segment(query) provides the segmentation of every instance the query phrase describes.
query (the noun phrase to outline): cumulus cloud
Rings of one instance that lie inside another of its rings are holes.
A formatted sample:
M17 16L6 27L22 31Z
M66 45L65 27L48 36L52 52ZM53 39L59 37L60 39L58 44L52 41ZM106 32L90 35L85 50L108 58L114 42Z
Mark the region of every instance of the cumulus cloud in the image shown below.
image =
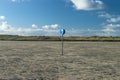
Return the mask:
M88 29L86 30L78 29L70 29L68 30L67 30L65 35L68 36L90 36L97 35L95 33L99 31L95 30Z
M120 24L107 24L106 26L105 24L103 31L116 32L116 29L120 29Z
M0 34L4 34L15 35L30 36L58 36L60 35L59 31L61 27L60 26L59 24L52 24L48 25L40 26L36 24L32 24L31 26L26 28L20 27L15 26L15 27L9 24L6 20L2 18L2 20L0 20ZM114 23L116 22L110 21L112 22L109 22L106 20L106 24L104 24L101 30L94 30L88 29L88 30L72 29L66 29L66 33L65 36L118 36L120 33L120 22ZM115 16L109 14L109 16L107 13L106 17L105 15L101 15L101 17L105 17L104 18L107 19L118 17L118 14L117 16L113 15Z
M116 17L113 17L106 20L111 23L112 22L113 23L120 22L120 16Z
M6 21L1 21L0 28L0 34L16 35L29 36L60 36L60 31L59 33L60 27L60 25L56 24L47 25L41 26L35 25L37 24L32 24L31 27L26 28L20 27L14 27L11 25ZM71 29L66 30L67 33L64 35L69 36L86 36L97 35L95 34L99 31L93 30L89 30L91 29L85 30Z
M110 23L115 23L120 22L120 15L112 15L108 13L104 12L105 13L101 13L100 12L99 17L106 18L106 21Z
M120 32L120 15L112 15L108 13L104 12L105 13L101 13L100 12L99 17L104 18L105 18L106 21L104 23L102 31L103 31L104 35L109 36L118 36L118 35Z
M6 20L4 23L3 21L1 25L0 26L0 30L7 31L12 28L11 27L11 26L7 24Z
M59 30L58 29L59 25L57 24L48 25L47 24L48 28L45 28L46 24L44 27L39 27L35 24L32 24L32 26L28 28L16 27L14 27L8 24L7 21L2 21L0 25L0 34L4 34L15 35L30 36L58 36L59 34Z
M107 24L107 26L106 24L102 30L104 34L104 36L118 36L120 33L120 24Z
M70 0L73 4L74 8L78 10L94 10L103 9L104 7L104 3L100 0Z
M46 25L41 27L38 26L38 24L36 28L36 24L32 24L31 27L26 28L20 27L14 27L6 22L7 21L3 21L2 23L1 21L0 28L0 34L16 35L29 36L60 36L59 30L60 26L57 24ZM66 32L65 36L110 36L114 34L115 35L119 35L116 33L120 32L116 30L120 29L120 24L114 25L116 24L108 24L107 26L106 24L102 30L94 30L88 29L88 30L72 29L66 29L67 34Z
M0 20L5 20L5 16L0 16Z
M105 26L104 27L102 31L107 32L105 33L115 32L113 24L108 24Z
M0 34L16 35L31 36L58 36L59 34L59 30L60 26L58 24L54 24L42 26L42 27L35 24L32 24L31 27L26 28L20 27L15 26L15 27L9 24L8 23L5 19L5 16L0 16Z
M32 24L32 28L37 28L39 27L35 24Z
M43 29L58 29L60 26L57 24L53 24L51 25L46 25L41 28Z

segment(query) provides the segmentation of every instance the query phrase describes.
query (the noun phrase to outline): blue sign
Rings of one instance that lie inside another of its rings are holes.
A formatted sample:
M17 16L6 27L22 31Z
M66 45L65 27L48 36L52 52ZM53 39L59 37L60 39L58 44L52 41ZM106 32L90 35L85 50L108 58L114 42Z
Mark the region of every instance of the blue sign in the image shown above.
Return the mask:
M64 35L65 33L65 29L61 29L60 32L61 35Z

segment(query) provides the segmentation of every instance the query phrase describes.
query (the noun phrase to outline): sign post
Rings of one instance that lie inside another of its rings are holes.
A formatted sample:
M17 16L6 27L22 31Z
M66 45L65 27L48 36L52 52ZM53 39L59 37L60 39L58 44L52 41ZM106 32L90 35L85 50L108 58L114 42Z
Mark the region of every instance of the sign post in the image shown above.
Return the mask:
M63 36L65 33L65 29L60 29L61 38L62 46L62 56L63 54Z

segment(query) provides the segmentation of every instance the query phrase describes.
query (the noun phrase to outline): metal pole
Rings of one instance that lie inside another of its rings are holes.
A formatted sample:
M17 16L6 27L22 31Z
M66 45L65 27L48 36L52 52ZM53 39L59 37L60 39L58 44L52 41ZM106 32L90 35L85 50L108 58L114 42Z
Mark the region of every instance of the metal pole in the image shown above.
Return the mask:
M62 36L62 56L63 54L63 34Z

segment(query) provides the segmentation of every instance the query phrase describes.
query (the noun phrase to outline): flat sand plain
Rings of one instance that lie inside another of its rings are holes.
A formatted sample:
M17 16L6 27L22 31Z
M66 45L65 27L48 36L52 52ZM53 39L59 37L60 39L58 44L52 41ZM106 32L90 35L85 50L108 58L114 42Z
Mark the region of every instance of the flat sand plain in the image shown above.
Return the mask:
M46 42L48 41L0 41L0 79L15 80L120 80L120 42L64 42L64 54L62 57L61 52L61 42L56 42L52 41Z

